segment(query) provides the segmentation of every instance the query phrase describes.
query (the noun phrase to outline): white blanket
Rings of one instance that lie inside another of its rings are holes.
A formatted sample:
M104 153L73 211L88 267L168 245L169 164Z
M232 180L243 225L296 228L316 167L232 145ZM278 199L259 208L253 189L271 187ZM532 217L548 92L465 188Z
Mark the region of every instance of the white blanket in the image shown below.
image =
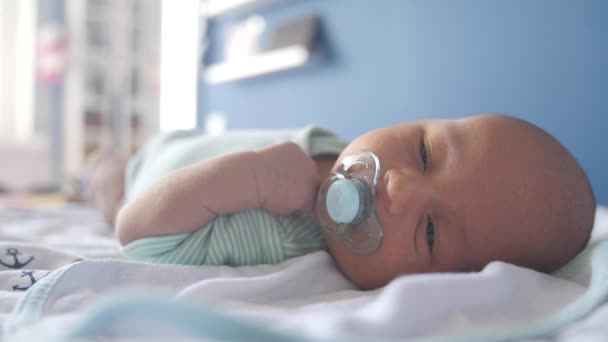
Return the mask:
M603 322L608 321L608 217L607 208L599 208L591 246L565 268L551 276L503 263L492 263L479 273L457 274L452 273L403 276L377 291L359 291L338 272L330 256L322 251L275 265L233 268L225 267L195 267L143 264L122 260L96 258L121 257L110 233L90 212L72 210L93 223L88 227L69 215L77 223L64 225L71 240L60 239L59 227L49 227L54 218L24 218L25 227L16 225L19 219L13 219L11 229L5 231L6 223L2 223L0 253L5 250L8 254L2 257L3 264L12 264L16 256L19 265L33 259L21 269L0 271L0 285L5 289L0 295L0 308L5 315L4 336L8 340L66 339L70 337L181 337L189 337L222 340L240 338L268 340L272 337L278 339L330 340L359 338L364 340L429 338L443 340L490 340L538 338L571 341L608 341L608 331ZM31 276L39 282L25 293L11 287L28 287L32 281L25 268L32 270ZM9 241L9 233L15 235L14 243ZM76 259L91 259L73 264Z

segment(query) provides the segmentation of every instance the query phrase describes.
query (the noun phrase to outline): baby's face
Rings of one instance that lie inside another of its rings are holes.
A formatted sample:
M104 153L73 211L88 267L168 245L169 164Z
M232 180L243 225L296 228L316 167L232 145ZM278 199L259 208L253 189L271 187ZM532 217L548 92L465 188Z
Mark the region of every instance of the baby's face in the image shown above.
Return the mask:
M509 211L524 210L521 196L511 196L511 192L520 190L522 177L537 171L526 169L523 165L534 147L526 145L525 137L507 123L499 122L492 116L476 116L458 120L437 120L408 123L372 131L356 139L341 154L334 166L336 170L345 156L365 150L375 152L380 159L381 169L380 179L376 189L376 210L384 229L383 241L379 250L370 255L355 255L338 237L325 233L330 250L341 268L355 283L364 288L373 288L384 285L400 274L410 273L477 270L494 259L506 259L531 246L524 241L535 232L521 231L524 226L509 222Z

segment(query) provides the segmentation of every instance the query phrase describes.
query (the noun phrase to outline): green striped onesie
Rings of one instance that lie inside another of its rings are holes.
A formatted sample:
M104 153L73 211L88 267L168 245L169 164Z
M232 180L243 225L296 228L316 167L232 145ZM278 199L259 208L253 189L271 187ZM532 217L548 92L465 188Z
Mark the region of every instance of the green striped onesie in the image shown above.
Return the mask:
M233 266L278 263L287 259L326 248L320 230L310 214L296 213L289 216L278 216L262 209L251 209L217 217L210 223L189 234L175 234L143 238L132 242L123 247L123 252L132 259L151 262L196 265L224 265ZM286 141L294 141L311 157L323 155L338 155L347 145L328 130L310 126L300 130L264 130L234 131L212 136L206 135L196 131L178 131L162 134L153 139L137 154L130 161L127 169L125 198L126 202L160 177L178 168L223 154L262 148L269 145Z

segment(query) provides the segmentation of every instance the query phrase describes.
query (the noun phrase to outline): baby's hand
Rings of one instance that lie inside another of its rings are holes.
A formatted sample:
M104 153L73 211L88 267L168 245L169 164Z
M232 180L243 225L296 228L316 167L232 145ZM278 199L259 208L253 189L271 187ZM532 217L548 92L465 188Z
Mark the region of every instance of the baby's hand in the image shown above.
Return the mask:
M257 170L258 189L262 207L276 214L287 215L297 210L310 211L314 202L314 198L320 181L316 163L296 144L292 142L284 142L258 151L262 161L260 166Z

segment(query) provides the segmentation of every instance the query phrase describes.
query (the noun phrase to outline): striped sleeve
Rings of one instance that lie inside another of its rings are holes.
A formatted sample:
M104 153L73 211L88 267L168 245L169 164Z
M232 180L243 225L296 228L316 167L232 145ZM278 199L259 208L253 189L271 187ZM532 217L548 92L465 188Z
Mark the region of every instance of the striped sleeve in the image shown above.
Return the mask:
M280 227L280 233L286 259L295 257L314 252L326 248L326 245L318 224L316 223L311 215L300 212L297 212L289 216L283 217L279 217L278 220Z
M134 241L123 247L123 252L130 258L142 261L161 263L193 265L220 265L235 266L261 264L275 264L286 259L279 227L279 218L261 209L253 209L220 216L211 223L190 234L178 234L144 238Z

